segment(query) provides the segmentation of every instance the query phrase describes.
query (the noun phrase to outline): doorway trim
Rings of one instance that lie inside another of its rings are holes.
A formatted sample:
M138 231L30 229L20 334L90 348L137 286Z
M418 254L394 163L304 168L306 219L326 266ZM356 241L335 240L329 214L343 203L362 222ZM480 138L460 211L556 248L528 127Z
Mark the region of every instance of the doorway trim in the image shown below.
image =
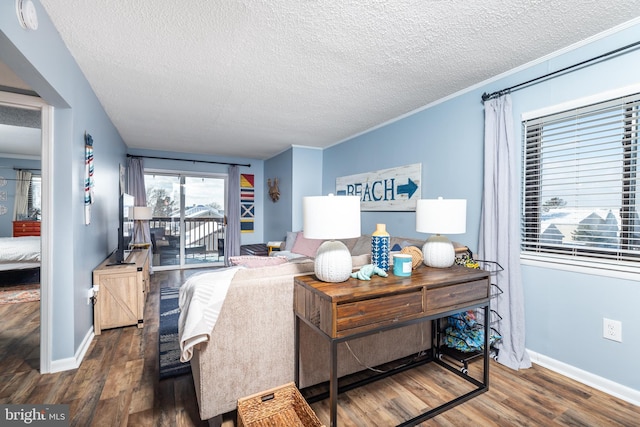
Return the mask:
M24 109L41 110L41 172L42 180L41 207L42 211L41 222L41 256L40 281L40 374L51 373L52 340L53 334L53 309L52 286L52 274L50 263L50 255L53 251L52 244L53 204L53 185L51 177L53 176L53 157L54 131L53 122L54 108L40 98L36 97L0 91L0 104Z

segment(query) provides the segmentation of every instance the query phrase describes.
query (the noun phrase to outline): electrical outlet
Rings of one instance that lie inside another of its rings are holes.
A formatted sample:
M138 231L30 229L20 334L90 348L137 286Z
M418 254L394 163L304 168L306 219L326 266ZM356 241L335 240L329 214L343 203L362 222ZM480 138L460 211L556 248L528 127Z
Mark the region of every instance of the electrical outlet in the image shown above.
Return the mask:
M622 326L620 321L603 318L603 336L604 338L618 342L622 342Z
M94 296L94 292L93 288L92 288L87 291L87 305L91 305L92 304L92 300Z

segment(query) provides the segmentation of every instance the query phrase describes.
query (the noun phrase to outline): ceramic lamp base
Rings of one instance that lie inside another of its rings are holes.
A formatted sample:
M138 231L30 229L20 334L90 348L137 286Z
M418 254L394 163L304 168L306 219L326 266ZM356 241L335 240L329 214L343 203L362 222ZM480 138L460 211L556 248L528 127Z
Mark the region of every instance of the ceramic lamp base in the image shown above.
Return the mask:
M438 268L446 268L452 266L455 260L455 251L452 243L447 237L439 235L433 235L427 240L422 249L423 255L423 261L426 266Z
M331 282L335 283L345 281L349 279L352 272L352 260L351 255L347 247L341 241L326 241L318 248L315 259L315 274L318 279L325 282Z

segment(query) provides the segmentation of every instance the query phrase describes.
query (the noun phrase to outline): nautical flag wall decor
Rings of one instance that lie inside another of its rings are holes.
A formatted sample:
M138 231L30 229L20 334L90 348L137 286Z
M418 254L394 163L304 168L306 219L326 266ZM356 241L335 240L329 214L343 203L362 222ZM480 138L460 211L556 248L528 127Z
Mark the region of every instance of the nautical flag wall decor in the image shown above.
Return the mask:
M240 174L240 190L241 216L240 220L241 230L242 233L254 233L255 204L254 199L255 186L254 185L254 174Z

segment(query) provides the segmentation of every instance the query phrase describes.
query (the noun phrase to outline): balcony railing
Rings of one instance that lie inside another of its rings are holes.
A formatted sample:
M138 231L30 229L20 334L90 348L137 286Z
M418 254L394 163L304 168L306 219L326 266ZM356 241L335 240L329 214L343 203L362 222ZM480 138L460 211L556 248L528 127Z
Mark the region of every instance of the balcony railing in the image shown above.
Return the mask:
M154 258L154 265L179 265L180 235L184 234L184 246L185 260L186 264L215 262L222 261L224 254L224 246L225 226L223 218L201 217L184 219L184 232L181 234L180 222L179 218L167 217L155 217L150 220Z

